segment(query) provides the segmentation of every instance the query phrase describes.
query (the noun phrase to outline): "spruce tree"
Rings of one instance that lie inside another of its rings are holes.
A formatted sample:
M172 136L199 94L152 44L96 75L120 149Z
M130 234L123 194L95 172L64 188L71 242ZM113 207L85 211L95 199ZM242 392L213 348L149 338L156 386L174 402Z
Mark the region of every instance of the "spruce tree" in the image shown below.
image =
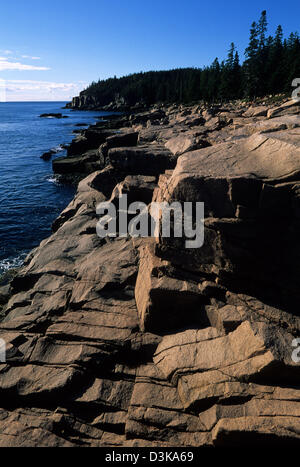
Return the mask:
M270 39L268 42L268 55L265 66L266 68L266 94L276 94L283 90L284 86L285 68L284 60L283 35L283 31L281 25L279 25L276 30L275 37Z
M245 52L246 59L244 65L244 92L245 96L254 97L257 95L258 75L258 59L257 61L259 44L258 35L258 27L256 22L253 22L251 26L249 44Z
M262 11L260 19L258 23L257 30L259 40L258 45L258 49L261 50L265 47L266 43L267 23L267 13L265 9L264 11Z

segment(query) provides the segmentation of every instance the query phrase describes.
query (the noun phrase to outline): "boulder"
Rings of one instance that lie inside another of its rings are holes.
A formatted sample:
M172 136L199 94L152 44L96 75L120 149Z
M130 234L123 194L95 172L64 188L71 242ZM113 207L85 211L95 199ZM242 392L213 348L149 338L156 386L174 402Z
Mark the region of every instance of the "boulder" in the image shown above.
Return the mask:
M161 131L161 127L152 126L149 128L143 128L139 127L139 144L143 145L155 142L157 142L159 139Z
M120 183L114 188L110 201L118 206L118 200L122 195L127 195L127 199L128 205L135 202L141 202L147 204L147 205L151 203L153 197L153 193L156 186L156 177L150 176L128 176Z
M109 136L113 136L116 132L115 130L103 130L96 128L91 128L93 129L84 130L81 135L74 139L69 146L67 152L69 157L79 155L89 150L93 149L97 149L100 145L104 143Z
M140 256L139 271L136 284L135 292L136 302L140 320L140 326L142 331L146 331L160 333L165 332L191 324L202 325L205 321L205 315L203 311L203 305L205 298L202 294L197 283L190 281L181 279L167 275L168 263L155 256L153 244L150 243L140 248ZM184 306L185 308L185 313L181 313Z
M220 332L227 334L234 331L245 319L241 312L240 307L232 305L227 305L219 307L211 305L206 307L206 310L208 318L212 327L216 328Z
M205 147L211 145L205 140L195 136L182 133L182 135L169 139L166 144L165 147L171 151L175 156L179 156L187 152Z
M247 111L243 113L243 116L246 117L263 117L267 116L267 114L268 110L266 106L250 106Z
M299 102L295 100L290 100L279 106L268 110L267 117L267 118L271 118L280 116L289 115L289 114L294 115L299 113L300 111L300 106L296 104L300 103Z
M267 120L261 120L254 123L250 123L235 129L234 130L231 138L227 139L239 139L242 137L246 137L256 133L265 133L281 131L288 129L290 130L296 128L300 127L300 116L296 115L287 115L282 117L275 117L271 119Z
M52 163L54 173L59 174L68 174L73 173L88 174L101 168L101 163L97 151L92 150L87 152L82 155L71 157L63 157L54 159Z
M113 167L111 165L107 165L103 170L95 172L90 176L92 177L89 183L90 188L102 193L108 198L110 198L115 187L118 184L126 177L126 173L117 170Z
M154 362L163 373L168 380L176 380L186 373L200 374L200 378L205 378L205 372L210 372L214 371L222 377L222 367L226 367L228 371L223 378L225 381L232 378L238 379L243 377L243 372L247 371L248 376L266 371L273 363L277 358L275 354L269 351L268 347L264 339L262 326L258 326L257 330L253 330L249 322L245 321L233 332L226 336L220 336L217 330L213 328L209 328L201 330L189 330L177 335L165 336L161 343L158 347L154 357ZM256 331L260 329L259 333Z
M132 132L129 131L122 133L111 136L110 136L106 139L107 149L124 147L136 146L138 141L139 133L137 132Z
M159 109L154 109L153 111L149 112L145 112L131 115L129 119L133 126L134 125L141 124L145 124L149 121L159 120L165 118L166 116L165 112L163 110Z
M211 132L220 130L228 124L232 122L232 119L227 119L227 117L221 117L217 116L210 118L207 122L206 120L205 127L206 129Z
M172 154L172 153L165 148L152 145L154 146L141 146L129 148L113 148L108 151L108 155L109 163L117 170L133 175L137 174L144 175L157 175L164 172L166 170L175 168L177 159Z
M220 111L221 110L217 107L212 107L205 109L202 113L203 118L207 121L208 121L216 116Z

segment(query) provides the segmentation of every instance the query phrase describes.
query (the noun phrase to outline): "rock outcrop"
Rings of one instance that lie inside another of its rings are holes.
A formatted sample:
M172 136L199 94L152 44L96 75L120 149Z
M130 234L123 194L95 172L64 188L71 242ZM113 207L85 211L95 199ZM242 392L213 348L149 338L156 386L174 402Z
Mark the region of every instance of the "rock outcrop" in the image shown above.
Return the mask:
M69 118L69 117L60 113L45 113L40 115L41 118L51 118L62 119Z
M132 117L117 116L84 131L70 146L67 158L53 160L54 172L61 174L75 173L81 178L75 198L53 223L53 234L30 253L24 264L1 295L2 316L0 336L7 344L7 360L0 364L0 446L34 446L69 447L73 446L170 447L300 445L300 398L299 365L293 355L293 341L300 336L299 296L300 284L299 258L300 128L297 106L287 103L275 110L267 106L231 106L205 109L200 106L155 108ZM205 240L202 248L185 249L185 238L163 238L160 228L155 238L99 238L96 233L96 205L105 200L116 204L122 194L127 194L129 202L205 202Z

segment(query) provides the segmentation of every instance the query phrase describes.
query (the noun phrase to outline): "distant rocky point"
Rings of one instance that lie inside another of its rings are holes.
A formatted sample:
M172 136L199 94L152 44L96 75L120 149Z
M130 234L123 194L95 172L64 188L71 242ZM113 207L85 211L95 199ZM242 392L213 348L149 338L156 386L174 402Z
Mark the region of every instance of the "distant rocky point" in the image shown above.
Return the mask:
M45 113L40 115L40 118L55 118L60 119L65 118L69 118L68 116L64 115L63 115L60 113Z

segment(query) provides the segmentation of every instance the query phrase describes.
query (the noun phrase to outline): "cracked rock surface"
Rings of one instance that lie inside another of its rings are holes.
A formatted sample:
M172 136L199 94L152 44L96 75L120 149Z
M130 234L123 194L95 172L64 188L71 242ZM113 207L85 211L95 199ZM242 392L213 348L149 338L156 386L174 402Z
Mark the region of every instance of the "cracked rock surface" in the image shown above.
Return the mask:
M0 446L67 447L78 446L167 447L300 445L300 364L292 360L293 340L300 336L299 292L300 288L300 196L300 110L296 103L286 102L281 106L231 105L221 108L168 106L128 117L120 116L83 131L70 146L68 158L55 161L54 170L61 174L71 172L81 179L75 198L54 222L52 236L31 252L7 289L0 290L1 306L0 338L6 341L7 361L0 364ZM96 231L98 202L111 200L115 205L122 194L127 194L130 201L205 202L205 241L202 248L186 250L183 238L130 238L98 238Z

